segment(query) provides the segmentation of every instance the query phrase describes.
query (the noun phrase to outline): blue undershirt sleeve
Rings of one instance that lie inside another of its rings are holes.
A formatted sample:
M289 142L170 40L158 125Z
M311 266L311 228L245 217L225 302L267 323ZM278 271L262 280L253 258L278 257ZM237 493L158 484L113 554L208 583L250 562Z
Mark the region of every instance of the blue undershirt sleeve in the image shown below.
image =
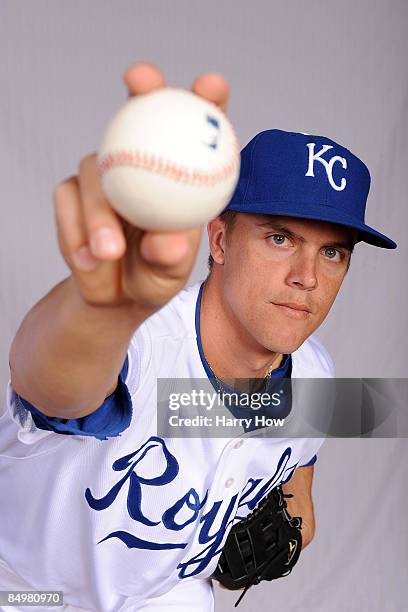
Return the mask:
M298 467L304 467L313 465L317 460L317 455L314 455L310 460L309 462Z
M125 383L128 370L128 358L127 356L118 379L118 384L114 392L104 400L103 404L98 409L86 416L76 419L67 419L56 417L50 417L42 413L41 411L19 396L21 403L31 414L34 422L37 428L50 431L61 434L74 435L92 436L100 440L106 440L109 438L119 436L121 432L128 428L130 424L132 415L132 401L127 387Z

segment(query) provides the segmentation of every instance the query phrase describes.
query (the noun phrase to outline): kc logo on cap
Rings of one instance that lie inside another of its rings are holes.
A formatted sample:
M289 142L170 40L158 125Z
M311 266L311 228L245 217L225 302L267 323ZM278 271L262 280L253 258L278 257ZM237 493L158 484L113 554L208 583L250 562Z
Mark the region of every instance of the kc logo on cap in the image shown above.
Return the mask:
M346 158L336 155L332 157L329 162L322 157L328 150L335 148L331 145L324 144L320 151L315 154L314 149L317 143L306 143L309 150L309 156L308 169L305 175L306 176L314 177L314 162L317 161L323 164L325 168L329 182L332 188L338 191L344 190L347 184L347 180L343 177L341 180L340 185L336 184L333 178L333 165L337 162L341 163L343 168L347 170L347 162Z
M393 249L397 247L394 241L365 223L365 215L366 203L370 187L370 173L364 162L344 146L325 136L272 129L259 132L241 151L241 163L239 180L233 196L225 209L242 213L296 217L313 220L330 222L358 229L358 240L384 248Z

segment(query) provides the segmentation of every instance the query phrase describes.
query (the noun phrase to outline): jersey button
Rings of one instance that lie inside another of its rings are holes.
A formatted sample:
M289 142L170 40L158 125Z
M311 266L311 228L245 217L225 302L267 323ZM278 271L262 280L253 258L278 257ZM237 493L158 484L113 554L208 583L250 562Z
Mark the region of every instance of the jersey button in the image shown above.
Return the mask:
M225 483L225 487L227 488L231 487L234 482L234 479L232 478L228 478Z
M235 443L233 448L236 449L242 448L240 447L242 446L244 441L242 439L240 440Z

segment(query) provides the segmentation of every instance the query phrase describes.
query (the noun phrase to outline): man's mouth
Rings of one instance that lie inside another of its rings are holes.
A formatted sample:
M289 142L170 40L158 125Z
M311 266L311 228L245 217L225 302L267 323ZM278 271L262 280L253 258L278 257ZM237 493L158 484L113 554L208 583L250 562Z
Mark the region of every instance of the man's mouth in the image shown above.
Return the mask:
M273 305L277 307L282 313L292 318L297 319L305 319L309 317L311 313L311 309L305 304L294 303L288 302L290 303L273 303Z

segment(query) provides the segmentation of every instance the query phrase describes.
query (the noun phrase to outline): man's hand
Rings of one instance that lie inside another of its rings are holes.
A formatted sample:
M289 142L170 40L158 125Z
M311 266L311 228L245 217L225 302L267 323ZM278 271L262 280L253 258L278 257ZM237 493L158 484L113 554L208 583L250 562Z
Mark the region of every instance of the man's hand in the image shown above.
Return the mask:
M114 212L102 191L97 172L96 153L82 159L79 165L79 174L66 180L56 188L54 196L56 220L60 249L71 271L83 299L89 304L116 306L127 305L139 312L148 314L160 308L182 289L193 267L200 241L201 228L180 232L157 232L143 231L131 225ZM129 67L123 77L130 97L144 94L165 86L164 76L158 68L149 64L139 64ZM213 102L226 112L229 91L228 82L218 74L204 74L195 79L192 88L193 92Z
M195 260L200 238L200 229L176 233L146 232L130 225L114 212L102 191L97 171L97 158L95 154L83 158L79 165L79 174L61 183L55 190L55 213L60 249L73 274L55 287L29 311L20 327L11 346L9 358L12 384L15 391L47 415L68 418L77 418L91 414L114 390L133 334L143 321L164 305L184 286ZM123 78L130 96L143 94L165 86L164 77L159 69L147 64L139 64L128 69ZM220 75L208 74L197 77L192 88L195 93L217 104L225 111L228 97L228 83Z

